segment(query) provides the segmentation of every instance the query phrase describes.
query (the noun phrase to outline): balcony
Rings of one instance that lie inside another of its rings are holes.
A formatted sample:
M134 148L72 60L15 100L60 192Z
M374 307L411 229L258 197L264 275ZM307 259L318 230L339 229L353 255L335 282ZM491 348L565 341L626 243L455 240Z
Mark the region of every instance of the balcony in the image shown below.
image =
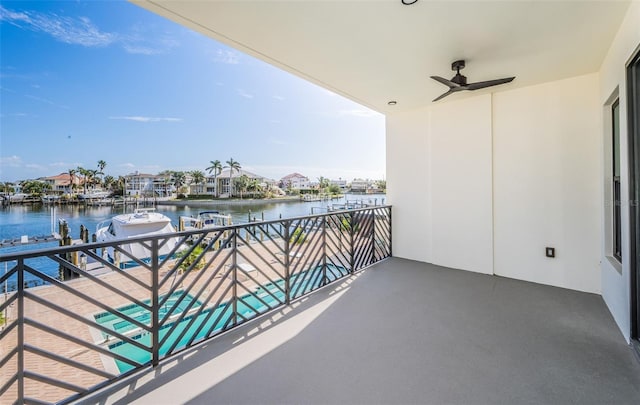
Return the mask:
M640 400L640 366L622 337L599 296L509 279L454 270L392 257L279 310L221 336L211 342L188 351L158 367L118 383L108 390L88 398L89 402L112 403L274 404L291 403L428 403L443 404L544 403L638 404Z
M75 401L90 403L401 403L599 403L634 404L640 401L640 365L623 339L600 296L499 277L455 270L397 258L389 259L390 207L367 209L179 234L182 242L207 248L198 254L207 259L205 267L187 264L184 254L123 270L96 260L110 271L98 276L61 258L70 247L23 256L12 271L30 273L29 260L49 258L86 276L62 283L51 280L52 286L20 289L6 301L17 316L2 333L2 402ZM185 345L168 348L166 336L210 309L223 307L218 319L205 336ZM112 330L98 323L95 314L109 312L154 337L146 345L129 329ZM103 332L114 342L140 343L143 358L103 349L110 346ZM126 310L123 301L148 309L148 322ZM101 260L99 243L84 246L81 251ZM163 239L142 240L149 248ZM136 287L122 288L135 281L149 280ZM182 297L183 301L170 303L170 296ZM277 282L278 275L291 283Z
M4 324L0 336L0 403L67 402L77 400L103 387L112 385L145 370L158 369L164 361L186 356L187 350L259 317L273 315L279 308L288 313L291 304L332 283L338 283L391 255L391 206L379 206L311 216L222 227L213 227L178 233L141 236L120 241L85 244L0 256L0 263L7 269L0 279L5 291L0 304Z

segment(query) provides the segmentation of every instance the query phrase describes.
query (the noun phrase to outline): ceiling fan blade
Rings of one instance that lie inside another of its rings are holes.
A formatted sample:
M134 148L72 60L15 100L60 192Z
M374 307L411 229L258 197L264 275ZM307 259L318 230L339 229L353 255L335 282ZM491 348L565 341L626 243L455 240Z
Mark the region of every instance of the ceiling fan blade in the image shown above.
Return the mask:
M516 78L514 77L509 77L511 78L507 78L485 81L481 82L471 83L466 86L466 90L475 90L493 86L508 83L514 80Z
M459 87L459 84L456 83L450 80L437 76L429 76L433 79L451 88Z
M433 100L432 102L435 102L455 92L453 90L449 90Z

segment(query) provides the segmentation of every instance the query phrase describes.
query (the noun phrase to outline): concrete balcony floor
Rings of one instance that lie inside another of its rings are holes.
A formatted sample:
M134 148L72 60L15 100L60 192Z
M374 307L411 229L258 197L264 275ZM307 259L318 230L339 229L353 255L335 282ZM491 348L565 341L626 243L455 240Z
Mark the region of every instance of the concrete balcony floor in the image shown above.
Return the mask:
M83 401L92 403L189 404L370 404L376 403L465 404L640 404L640 364L616 327L600 296L502 278L448 269L432 265L394 258L375 265L338 285L326 288L289 307L239 328L187 352L151 371L140 374Z

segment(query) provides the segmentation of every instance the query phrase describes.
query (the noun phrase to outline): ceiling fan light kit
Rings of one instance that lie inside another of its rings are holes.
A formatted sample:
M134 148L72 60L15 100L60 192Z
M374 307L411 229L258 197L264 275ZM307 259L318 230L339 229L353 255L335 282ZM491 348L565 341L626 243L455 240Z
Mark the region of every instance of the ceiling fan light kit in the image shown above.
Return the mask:
M437 101L453 93L460 91L467 90L471 91L498 85L508 83L514 80L515 76L513 77L479 82L471 83L467 83L467 77L459 73L465 66L465 60L457 60L452 63L452 70L456 71L456 75L450 80L448 80L438 76L429 76L433 79L449 87L449 90L445 93L433 100L433 102Z

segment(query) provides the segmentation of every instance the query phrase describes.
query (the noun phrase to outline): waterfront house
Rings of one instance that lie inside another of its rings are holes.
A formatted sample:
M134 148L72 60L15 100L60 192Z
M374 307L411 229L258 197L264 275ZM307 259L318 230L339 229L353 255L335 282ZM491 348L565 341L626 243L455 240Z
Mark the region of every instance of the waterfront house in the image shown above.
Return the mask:
M351 191L354 192L363 193L367 191L370 187L371 183L367 180L359 179L354 179L351 183Z
M230 193L234 196L239 195L239 192L236 192L235 187L229 187L230 182L229 171L231 169L225 168L220 173L215 179L217 181L217 185L220 197L225 198L231 197ZM242 176L246 176L249 181L257 181L264 190L275 185L275 181L260 175L248 171L243 169L239 170L234 170L231 174L231 182ZM206 191L209 195L214 192L214 176L209 176L206 181L207 187Z
M295 190L306 189L310 188L309 178L299 173L295 172L287 175L280 179L279 183L279 187L284 190L289 189Z
M140 173L136 171L136 172L124 176L126 181L126 190L125 194L128 196L153 197L171 197L176 191L175 187L167 176Z
M49 184L53 193L62 194L66 193L71 194L74 190L74 188L80 188L82 185L82 180L79 176L74 176L73 183L73 187L71 184L71 176L67 173L61 173L58 175L40 178L40 180Z
M343 191L347 189L347 181L340 178L338 179L333 179L329 181L329 184L335 186L337 186Z

